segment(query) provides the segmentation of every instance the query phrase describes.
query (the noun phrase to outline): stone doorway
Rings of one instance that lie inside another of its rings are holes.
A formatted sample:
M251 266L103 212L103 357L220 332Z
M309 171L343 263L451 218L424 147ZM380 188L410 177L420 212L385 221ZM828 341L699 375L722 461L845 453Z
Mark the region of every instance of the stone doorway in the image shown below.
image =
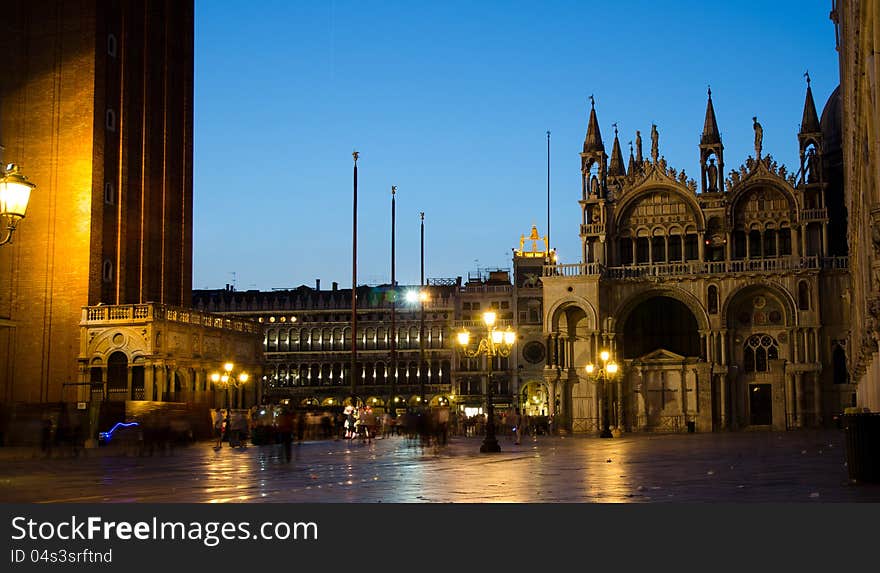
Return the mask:
M749 389L750 425L768 426L772 424L772 384L750 384Z

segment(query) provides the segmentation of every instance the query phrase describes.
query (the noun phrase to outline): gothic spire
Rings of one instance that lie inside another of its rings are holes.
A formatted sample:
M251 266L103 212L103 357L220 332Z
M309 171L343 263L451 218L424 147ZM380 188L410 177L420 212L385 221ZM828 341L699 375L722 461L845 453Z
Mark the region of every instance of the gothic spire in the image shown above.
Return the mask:
M602 141L595 109L595 101L592 95L590 96L591 108L586 137L585 139L583 151L586 153L598 151L604 151L604 145Z
M716 144L721 142L721 137L718 128L714 108L711 97L711 87L708 90L708 98L703 131L701 137L701 144Z
M804 134L819 133L821 130L815 105L810 85L810 78L808 73L805 73L807 83L807 87L802 119L800 133Z
M625 176L626 174L623 157L620 147L618 136L617 123L613 124L614 130L614 137L613 146L608 173L608 175L612 177Z

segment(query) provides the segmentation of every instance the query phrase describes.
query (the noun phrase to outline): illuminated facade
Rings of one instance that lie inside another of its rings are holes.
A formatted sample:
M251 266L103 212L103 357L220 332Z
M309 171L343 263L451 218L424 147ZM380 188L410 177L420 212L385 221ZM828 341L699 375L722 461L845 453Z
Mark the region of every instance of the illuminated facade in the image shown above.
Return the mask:
M762 149L763 129L754 117L755 154L725 176L724 150L710 91L702 135L695 150L699 153L701 172L696 181L669 165L660 153L659 130L652 125L650 156L643 156L640 132L625 162L615 128L611 157L606 154L593 104L581 157L582 187L580 195L582 263L546 266L543 275L544 332L550 343L545 378L560 425L574 432L598 432L607 416L613 429L631 432L711 431L748 428L787 429L825 424L852 401L854 389L846 374L846 348L849 317L844 306L833 303L847 296L848 278L842 189L834 176L833 156L819 121L808 80L800 132L791 138L800 148L800 166L790 172ZM607 348L622 370L609 384L597 384L586 375L585 364L599 362L598 353Z
M338 289L336 282L330 289L302 286L295 289L270 291L198 290L193 293L193 306L200 311L253 319L261 326L264 356L263 371L263 392L267 401L289 400L296 406L337 406L355 397L381 409L390 403L401 409L418 405L420 390L424 387L426 401L434 405L450 397L452 390L452 370L453 350L449 327L455 312L457 286L452 284L429 284L429 298L424 304L424 324L421 319L421 303L406 302L407 291L417 291L419 287L358 287L358 324L355 368L357 373L352 390L351 289Z
M418 405L423 388L425 402L432 406L449 404L461 412L484 411L488 379L486 357L466 358L458 351L454 334L463 328L481 328L483 311L495 310L500 328L513 327L518 335L515 352L509 357L496 356L492 376L494 402L499 409L525 408L535 415L548 414L547 390L543 380L545 348L541 327L541 274L547 250L533 247L530 251L522 247L514 252L515 285L508 270L480 271L470 275L464 285L462 279L428 279L424 316L420 303L407 302L407 292L419 291L419 286L358 286L357 299L358 324L354 389L351 378L351 289L339 289L335 282L330 290L306 286L285 290L239 292L230 287L219 290L196 290L193 294L193 308L203 312L254 319L262 326L264 359L264 397L269 401L289 400L297 406L333 406L352 401L352 397L383 409L390 403L399 410ZM540 241L534 228L530 236Z
M87 399L92 368L107 370L107 362L81 356L80 323L86 305L159 304L182 309L190 304L192 276L192 201L193 1L168 0L63 2L51 0L5 2L0 25L4 71L0 78L0 142L4 147L4 161L18 163L36 185L28 213L13 242L0 250L0 403L38 403ZM129 365L135 356L121 345L121 355Z

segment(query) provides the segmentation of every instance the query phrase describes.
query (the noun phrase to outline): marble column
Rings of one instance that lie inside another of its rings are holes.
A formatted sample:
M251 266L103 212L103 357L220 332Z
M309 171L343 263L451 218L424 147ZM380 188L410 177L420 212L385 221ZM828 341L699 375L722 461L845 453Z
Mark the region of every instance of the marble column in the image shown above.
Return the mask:
M682 419L682 423L686 426L688 420L687 375L686 368L683 364L680 374L680 406Z
M792 373L785 374L786 390L785 400L786 414L786 426L788 430L794 427L794 415L795 409L794 390L795 386L794 381L796 374Z
M155 384L154 375L155 369L154 365L147 363L144 368L144 400L152 400L154 385Z
M167 388L167 371L164 363L159 363L155 385L155 396L157 401L162 401Z
M802 414L804 402L804 373L799 371L796 375L795 390L795 425L799 428L803 427L803 416Z

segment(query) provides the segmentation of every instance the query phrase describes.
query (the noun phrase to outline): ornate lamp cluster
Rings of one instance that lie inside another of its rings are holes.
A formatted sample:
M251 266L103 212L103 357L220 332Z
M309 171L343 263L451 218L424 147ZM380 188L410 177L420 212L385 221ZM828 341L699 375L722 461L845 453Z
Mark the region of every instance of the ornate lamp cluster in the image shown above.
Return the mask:
M19 170L18 165L10 164L4 169L0 166L0 218L3 228L0 232L5 233L0 240L0 246L10 243L18 222L25 217L27 207L31 191L35 187Z
M606 350L602 350L599 356L602 363L600 367L589 362L585 368L588 377L600 387L600 391L604 394L606 390L606 384L612 381L619 372L619 366L611 357L610 352ZM609 417L608 412L603 412L603 422L600 437L607 438L613 437L610 427ZM603 404L607 407L608 397L603 395Z
M508 357L516 340L516 333L509 327L503 331L495 328L497 317L496 312L488 311L483 314L483 321L487 330L487 335L480 338L475 347L471 345L470 332L465 329L458 333L457 338L462 354L470 358L485 354L487 358L488 369L486 399L487 405L487 417L485 438L481 446L480 452L501 452L495 433L493 396L492 391L492 369L493 361L496 356Z
M229 386L237 388L247 383L249 379L249 374L243 371L235 374L235 365L231 362L226 362L223 367L223 372L213 372L210 377L211 381L216 385L222 385L225 391L226 408L229 409Z

